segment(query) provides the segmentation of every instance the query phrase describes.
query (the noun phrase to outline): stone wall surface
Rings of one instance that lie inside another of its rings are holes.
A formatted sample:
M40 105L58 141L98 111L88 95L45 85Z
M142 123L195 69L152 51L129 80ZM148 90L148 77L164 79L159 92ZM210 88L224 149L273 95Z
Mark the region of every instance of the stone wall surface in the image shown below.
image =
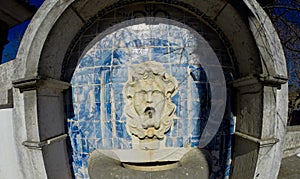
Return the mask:
M0 65L0 109L5 108L9 108L13 107L13 98L12 81L19 78L19 73L16 69L19 67L22 62L19 61L21 60L14 60Z
M300 130L299 126L289 126L287 129L287 131L284 142L284 156L282 157L289 157L296 154L300 153Z
M11 109L1 109L0 112L0 120L1 122L0 129L2 133L0 139L2 141L0 153L0 178L21 178L22 174L18 164L18 159L17 154L18 156L17 148L16 146L14 133L15 131L13 123L13 110Z

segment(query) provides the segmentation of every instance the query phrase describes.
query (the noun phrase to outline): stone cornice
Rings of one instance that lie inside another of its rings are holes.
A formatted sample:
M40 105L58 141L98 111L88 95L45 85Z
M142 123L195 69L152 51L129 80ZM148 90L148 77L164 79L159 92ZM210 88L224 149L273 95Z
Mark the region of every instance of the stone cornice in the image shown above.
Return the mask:
M235 132L234 135L249 141L259 144L260 149L261 148L275 145L279 140L280 139L274 138L269 138L263 139L252 136L249 135L241 132Z
M273 76L266 74L261 74L257 75L250 75L236 80L229 83L233 85L233 87L240 87L253 85L261 83L262 85L267 86L278 87L279 89L281 85L287 83L288 79L286 77L280 76Z
M71 84L66 82L57 80L50 78L44 78L40 76L34 76L36 77L23 78L12 82L14 87L19 89L20 91L21 92L33 90L35 90L39 88L46 88L63 90L68 89L71 85Z

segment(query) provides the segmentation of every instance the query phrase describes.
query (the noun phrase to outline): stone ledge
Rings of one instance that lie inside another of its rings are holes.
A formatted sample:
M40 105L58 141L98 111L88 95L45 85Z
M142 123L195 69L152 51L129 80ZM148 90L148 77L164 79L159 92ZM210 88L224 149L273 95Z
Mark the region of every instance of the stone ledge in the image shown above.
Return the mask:
M37 76L33 77L25 78L14 81L13 80L13 85L14 87L19 89L21 93L25 91L35 90L39 88L44 88L61 89L61 90L68 89L71 85L72 84L65 82L61 81L50 78L44 78L40 76Z
M260 149L261 148L271 146L277 143L278 141L279 143L279 139L275 138L269 138L263 139L251 136L247 134L239 132L234 132L235 136L237 136L241 138L258 144Z
M287 77L278 75L277 76L273 76L266 74L261 74L257 75L250 75L236 80L229 83L230 84L231 84L235 87L251 86L252 85L260 83L264 85L264 86L268 86L280 88L281 85L287 83L288 79Z
M283 84L287 83L288 82L288 78L285 76L280 75L276 75L272 76L267 74L260 74L259 76L259 80L266 86L270 86L279 87Z
M63 135L56 136L40 142L36 141L25 141L21 144L23 145L29 149L36 149L34 150L42 149L44 147L56 142L58 142L62 140L65 140L67 138L67 134L61 134Z

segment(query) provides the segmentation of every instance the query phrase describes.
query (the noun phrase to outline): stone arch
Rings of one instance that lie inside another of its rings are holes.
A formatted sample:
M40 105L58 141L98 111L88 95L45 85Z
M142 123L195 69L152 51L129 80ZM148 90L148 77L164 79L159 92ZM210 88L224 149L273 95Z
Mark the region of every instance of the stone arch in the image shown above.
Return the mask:
M182 1L162 2L177 6L197 15L195 12L202 11L204 15L198 14L199 18L207 18L208 25L212 26L217 25L223 32L221 36L227 37L236 56L237 66L239 72L238 79L231 84L237 89L236 100L236 134L235 138L232 177L237 178L244 176L251 178L276 178L279 169L282 151L287 112L287 96L286 73L285 60L280 42L270 21L259 5L255 0L248 1L244 0L241 4L230 3L223 1L210 0L202 3L195 1ZM72 0L66 1L57 0L53 1L46 1L34 17L25 34L16 57L23 62L17 70L21 71L23 75L14 82L14 87L21 89L14 92L17 111L24 111L24 117L17 117L24 123L26 139L22 144L28 148L20 148L24 156L28 161L22 161L24 177L33 175L37 178L66 178L71 177L65 138L64 90L69 88L69 81L61 81L64 58L69 46L84 24L88 24L90 18L102 10L105 12L112 11L118 1L104 1L100 0L88 1L83 0L77 1ZM152 1L156 3L161 1Z

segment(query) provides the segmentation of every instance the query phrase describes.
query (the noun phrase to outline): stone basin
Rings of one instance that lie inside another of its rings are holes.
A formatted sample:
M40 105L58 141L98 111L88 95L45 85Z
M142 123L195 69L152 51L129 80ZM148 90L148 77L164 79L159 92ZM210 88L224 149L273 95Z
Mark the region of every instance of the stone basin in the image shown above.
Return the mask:
M102 178L140 178L200 178L202 179L209 178L210 172L210 160L207 154L200 149L196 148L173 148L169 149L149 150L137 150L133 149L129 150L97 150L91 153L88 164L88 171L91 179Z
M96 153L101 153L106 156L114 159L119 160L122 162L131 163L136 163L157 162L178 161L183 157L184 154L188 152L192 148L172 148L168 149L148 150L131 149L129 150L97 150L93 152Z

